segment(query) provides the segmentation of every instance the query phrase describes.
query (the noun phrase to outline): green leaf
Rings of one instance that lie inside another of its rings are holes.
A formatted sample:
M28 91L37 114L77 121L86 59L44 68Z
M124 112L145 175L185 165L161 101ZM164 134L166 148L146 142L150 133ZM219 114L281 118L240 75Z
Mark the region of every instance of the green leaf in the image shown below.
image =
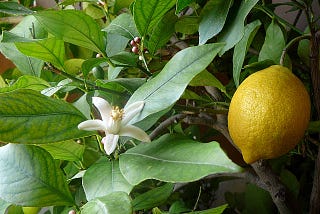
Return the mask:
M0 213L7 213L5 212L7 208L12 204L10 203L5 201L0 198Z
M125 37L118 34L108 34L107 39L107 43L106 52L108 57L111 57L121 52L125 51L126 47L128 46L129 40L129 39Z
M222 205L218 207L206 210L200 211L195 211L188 213L185 214L220 214L224 213L225 210L228 206L228 204L224 204L226 205Z
M47 144L44 144L38 145L43 148L51 154L54 159L64 160L71 161L81 161L84 150L84 145L80 145L80 144L72 140L68 140L68 141L59 142Z
M132 3L134 0L119 0L115 1L114 9L114 13L118 13L119 11L120 10L124 8L129 8L129 7Z
M144 83L146 82L146 79L144 78L118 78L116 79L104 81L100 80L97 80L97 86L103 87L112 86L120 86L125 89L131 93L132 93Z
M176 1L174 0L136 0L133 6L133 15L136 26L141 36L145 37L144 36L152 32L152 30L163 17L165 13L166 13L175 5Z
M106 62L106 59L104 58L91 58L86 60L82 63L81 68L81 70L85 77L86 76L87 76L91 70L95 67L100 65L102 63Z
M233 60L233 77L236 87L238 87L240 82L240 75L244 60L249 47L261 24L260 20L256 20L245 26L244 31L244 35L243 37L235 47L234 49Z
M259 214L266 214L275 213L274 206L272 199L269 193L266 191L252 184L248 184L247 187L244 200L245 200L245 208L242 212L242 213L247 214L256 213L258 209L259 210Z
M193 34L197 32L198 31L199 23L199 18L195 16L184 16L178 20L175 25L175 28L176 32L182 33L185 34Z
M291 192L294 196L295 198L299 198L298 197L300 190L300 184L296 176L291 172L288 170L284 169L282 170L281 171L281 175L280 173L281 180Z
M129 198L128 194L127 194L123 192L114 192L102 197L100 197L90 201L83 206L81 212L83 214L117 214L115 213L124 214L132 214L132 210L130 198Z
M199 26L199 45L205 44L208 40L212 38L220 32L225 24L229 9L231 6L233 1L231 0L209 0L203 8L200 14L200 18L201 20Z
M110 57L110 59L115 65L119 66L132 67L136 67L138 58L138 55L135 54L131 52L121 51L123 52L121 52Z
M111 161L104 157L97 162L88 168L85 173L83 177L83 186L86 196L87 200L92 200L96 198L104 196L114 192L120 192L118 191L124 192L128 194L130 193L133 187L123 176L120 171L119 166L119 161Z
M104 34L97 23L93 18L81 11L73 10L63 10L59 11L43 11L39 12L34 15L39 22L52 34L58 38L70 43L101 53L105 53L105 47Z
M63 101L45 96L35 91L26 89L20 89L10 92L0 93L0 114L0 123L2 124L0 130L0 141L4 142L13 143L37 144L56 142L87 136L93 133L78 130L77 125L86 119L77 109L70 104Z
M164 185L153 189L136 197L132 202L133 209L136 211L140 210L144 210L151 209L151 208L156 207L164 203L169 197L173 191L174 184L170 183L168 183Z
M226 43L225 47L221 50L219 54L220 56L222 55L240 41L243 36L244 32L244 22L247 16L253 7L257 4L258 0L247 0L245 1L241 1L241 5L237 11L235 16L229 19L228 20L225 25L226 26L221 32L218 36L218 42L224 42Z
M4 43L3 40L0 44L0 50L6 57L12 61L21 72L22 74L36 76L40 76L41 72L44 62L41 60L32 58L21 53L16 47L13 43ZM36 38L42 38L46 36L46 33L40 25L38 21L32 16L27 16L16 26L9 32L13 34L29 39ZM35 33L33 35L30 31L30 29L33 29Z
M0 88L0 93L12 91L18 89L31 89L36 91L40 91L46 88L50 87L49 83L42 79L41 78L28 75L24 75L20 77L19 77L15 83L10 86L2 88Z
M265 40L260 52L258 61L271 60L275 63L279 63L283 48L285 47L285 39L282 31L279 25L274 21L272 21L270 25L268 27L266 31L266 35Z
M54 160L49 153L43 149L36 146L29 145L7 144L6 146L0 147L0 169L1 173L0 186L0 194L3 199L14 204L25 206L37 206L41 207L55 205L73 205L73 199L70 193L64 176L58 164Z
M210 174L229 172L238 172L242 169L232 162L216 142L206 143L201 143L182 137L175 135L165 135L154 141L147 144L141 144L131 149L120 155L120 169L125 178L132 184L135 185L147 179L155 179L172 183L181 182L192 182Z
M161 20L153 30L148 41L147 45L149 52L153 55L154 55L156 51L167 43L171 37L175 30L174 28L175 24L178 19L178 17L174 14L173 10L172 12L168 12Z
M176 7L176 14L180 13L181 11L187 7L187 6L196 1L197 0L177 0Z
M127 105L137 101L145 101L144 107L138 118L137 117L135 122L139 121L150 115L167 108L176 102L180 97L190 81L191 81L193 77L205 69L224 45L222 44L210 44L206 45L191 47L183 50L179 52L168 62L160 73L155 77L147 82L138 89L136 90L127 103Z
M192 80L189 85L192 86L212 86L217 88L227 95L228 95L226 91L226 87L212 74L206 70L204 70L195 76Z
M320 120L316 121L310 121L308 128L308 132L313 133L319 133L320 131Z
M32 14L33 12L33 11L16 2L0 2L0 12L3 13L15 15L25 15Z
M47 38L49 39L45 39L27 42L16 42L15 44L19 51L25 55L40 59L44 61L52 63L55 67L59 69L64 70L64 61L65 55L64 42L61 40L54 38Z
M123 13L115 18L107 27L102 30L105 31L109 34L117 34L125 37L129 39L132 39L137 36L140 36L136 28L132 15L125 13Z

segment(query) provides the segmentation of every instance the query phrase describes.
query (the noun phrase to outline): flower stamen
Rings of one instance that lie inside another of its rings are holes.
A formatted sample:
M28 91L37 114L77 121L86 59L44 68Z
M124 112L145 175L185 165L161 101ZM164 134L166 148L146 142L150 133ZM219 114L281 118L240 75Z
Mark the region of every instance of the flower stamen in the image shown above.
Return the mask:
M113 106L111 111L110 114L111 118L115 121L117 121L122 120L122 119L124 115L124 110L119 108L118 106Z

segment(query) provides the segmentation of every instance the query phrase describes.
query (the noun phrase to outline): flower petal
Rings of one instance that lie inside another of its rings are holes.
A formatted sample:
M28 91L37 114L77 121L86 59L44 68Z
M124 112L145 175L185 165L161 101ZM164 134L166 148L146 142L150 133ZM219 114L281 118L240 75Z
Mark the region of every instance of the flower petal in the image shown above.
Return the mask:
M149 142L151 141L150 138L146 132L145 132L141 129L135 126L130 125L126 125L128 126L121 127L121 129L119 133L120 136L126 136L134 138L143 142Z
M137 101L139 102L135 102L131 104L127 107L124 108L124 115L122 120L122 124L125 125L129 123L127 122L130 122L133 118L135 116L139 113L140 113L140 112L144 106L144 101Z
M103 121L108 121L110 118L110 113L112 109L112 107L105 99L98 97L92 97L92 102L94 105L98 110L100 114Z
M87 120L83 122L82 122L78 125L78 129L83 130L91 131L96 130L100 130L104 131L106 130L106 126L102 120Z
M102 140L103 145L104 143L104 149L107 155L110 155L116 148L118 142L119 136L119 135L107 134Z

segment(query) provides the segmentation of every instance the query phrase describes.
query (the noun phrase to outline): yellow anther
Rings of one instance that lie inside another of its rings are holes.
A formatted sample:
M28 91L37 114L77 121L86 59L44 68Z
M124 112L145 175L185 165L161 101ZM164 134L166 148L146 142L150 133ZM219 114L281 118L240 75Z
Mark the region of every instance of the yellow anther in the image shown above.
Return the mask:
M110 115L111 113L111 118L115 121L122 120L124 113L123 109L121 109L117 106L113 106Z

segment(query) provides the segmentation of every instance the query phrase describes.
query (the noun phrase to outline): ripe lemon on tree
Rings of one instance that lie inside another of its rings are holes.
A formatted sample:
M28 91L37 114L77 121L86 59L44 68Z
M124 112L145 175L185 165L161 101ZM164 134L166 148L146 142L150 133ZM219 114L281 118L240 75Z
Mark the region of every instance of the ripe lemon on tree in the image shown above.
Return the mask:
M228 116L228 127L231 137L235 144L240 149L244 159L249 164L261 159L271 159L283 155L293 149L299 142L303 136L309 122L311 105L309 95L301 81L287 68L279 65L274 65L250 75L242 82L236 91L231 101Z

